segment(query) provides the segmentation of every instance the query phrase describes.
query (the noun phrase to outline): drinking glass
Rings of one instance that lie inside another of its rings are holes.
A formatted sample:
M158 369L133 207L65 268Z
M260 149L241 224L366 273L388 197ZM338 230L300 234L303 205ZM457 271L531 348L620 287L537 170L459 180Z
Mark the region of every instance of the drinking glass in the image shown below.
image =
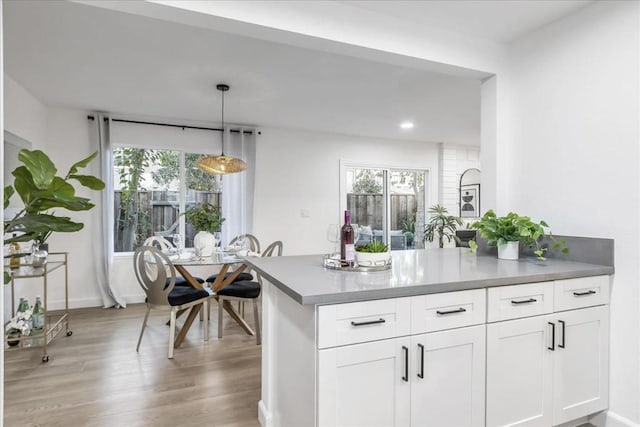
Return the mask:
M178 254L181 254L182 249L181 245L182 243L182 239L180 234L173 234L172 237L173 243L176 248Z
M331 224L328 226L327 233L327 240L332 243L334 244L333 253L337 252L337 245L340 241L340 226L337 224Z

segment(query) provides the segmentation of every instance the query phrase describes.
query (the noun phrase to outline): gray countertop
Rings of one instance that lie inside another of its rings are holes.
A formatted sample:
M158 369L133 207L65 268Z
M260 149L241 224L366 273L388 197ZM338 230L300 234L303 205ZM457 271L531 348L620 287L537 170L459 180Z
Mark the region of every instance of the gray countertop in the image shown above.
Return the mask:
M356 272L329 270L322 266L323 255L290 256L263 258L247 258L246 260L268 280L300 304L306 305L338 303L446 292L579 277L612 274L615 268L610 266L554 259L539 261L535 258L525 258L518 261L500 260L491 255L469 254L465 248L393 251L392 270L376 272Z

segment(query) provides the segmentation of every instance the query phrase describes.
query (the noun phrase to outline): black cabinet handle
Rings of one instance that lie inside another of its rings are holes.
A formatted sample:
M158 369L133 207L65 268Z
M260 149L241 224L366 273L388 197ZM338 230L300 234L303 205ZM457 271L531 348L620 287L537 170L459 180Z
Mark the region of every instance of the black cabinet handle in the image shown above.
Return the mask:
M549 350L555 351L555 324L552 322L548 322L548 324L552 326L552 330L551 328L552 334L552 340L551 347L548 347Z
M590 291L582 292L573 292L573 295L576 296L583 296L587 295L596 294L596 291L592 290L588 290Z
M409 364L408 358L409 350L406 346L402 346L402 349L404 353L404 376L402 376L402 380L406 382L408 382L409 378L408 377L408 362Z
M360 326L370 325L375 324L385 323L386 321L385 319L381 318L380 319L371 321L357 322L351 321L351 325L355 327Z
M562 344L559 343L558 346L560 348L565 348L565 322L561 320L558 320L558 323L562 325Z
M511 304L517 305L520 304L524 304L536 302L538 301L534 298L531 298L527 300L513 300L512 299Z
M424 377L424 347L423 345L419 343L418 346L420 348L421 352L420 367L420 372L416 375L420 378L423 379Z
M441 311L437 310L436 313L439 315L445 315L459 313L466 312L466 309L462 308L459 308L459 309L447 311Z

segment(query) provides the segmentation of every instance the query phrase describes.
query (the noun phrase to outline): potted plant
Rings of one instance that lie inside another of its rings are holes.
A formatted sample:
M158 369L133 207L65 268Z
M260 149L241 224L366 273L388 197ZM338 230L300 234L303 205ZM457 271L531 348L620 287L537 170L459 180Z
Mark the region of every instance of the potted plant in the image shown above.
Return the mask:
M210 256L214 253L217 242L217 240L213 233L220 232L222 224L225 220L222 216L220 208L208 203L203 203L187 210L184 214L187 220L198 232L194 238L194 247L198 256Z
M356 252L356 261L358 265L368 267L379 266L383 266L387 264L391 258L388 245L380 241L375 240L364 245L356 246L355 250Z
M463 221L459 217L452 215L448 215L448 212L446 208L440 205L434 205L429 210L430 218L424 229L424 240L432 243L437 233L438 237L439 248L444 248L444 239L446 238L448 242L456 239L455 233L458 227L462 225Z
M4 187L4 209L8 207L12 196L17 193L25 206L13 218L4 220L4 235L16 233L14 237L5 239L4 244L33 241L37 245L43 245L53 232L74 232L82 229L84 224L73 221L68 216L59 216L54 209L59 208L71 211L83 211L92 209L95 205L87 198L75 196L76 190L70 181L75 180L83 186L93 190L102 190L105 186L104 182L94 176L78 174L78 169L86 167L96 156L97 152L82 160L72 165L64 177L57 176L57 168L47 155L39 150L33 150L22 149L18 154L18 160L24 164L13 171L14 183ZM5 271L4 282L10 281L10 277Z
M488 245L497 245L498 249L498 258L502 259L517 260L518 255L519 242L521 241L530 248L535 248L534 252L539 260L545 260L544 255L547 249L540 246L539 242L542 237L546 235L553 239L551 232L545 232L545 228L550 228L545 221L533 222L529 216L521 216L512 212L508 213L506 216L498 217L493 210L489 210L477 221L470 226L477 229L482 237L487 240ZM564 239L563 239L553 245L553 248L561 248L562 253L568 253L569 249L566 247Z

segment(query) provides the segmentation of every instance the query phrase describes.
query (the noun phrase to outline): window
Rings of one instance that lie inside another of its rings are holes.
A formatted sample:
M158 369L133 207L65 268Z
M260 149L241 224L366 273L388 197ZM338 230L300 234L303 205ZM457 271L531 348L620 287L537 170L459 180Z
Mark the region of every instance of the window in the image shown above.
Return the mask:
M378 167L343 165L343 178L345 194L342 201L351 215L351 223L357 225L358 234L356 245L365 244L373 240L385 241L392 250L423 248L422 231L424 227L427 171Z
M185 237L184 247L191 247L196 232L181 213L190 208L199 204L206 203L221 207L221 177L209 175L197 168L196 161L202 155L172 150L146 149L119 146L113 148L114 176L114 252L131 252L141 245L147 237L154 235L163 236L171 240L173 234L179 233Z

